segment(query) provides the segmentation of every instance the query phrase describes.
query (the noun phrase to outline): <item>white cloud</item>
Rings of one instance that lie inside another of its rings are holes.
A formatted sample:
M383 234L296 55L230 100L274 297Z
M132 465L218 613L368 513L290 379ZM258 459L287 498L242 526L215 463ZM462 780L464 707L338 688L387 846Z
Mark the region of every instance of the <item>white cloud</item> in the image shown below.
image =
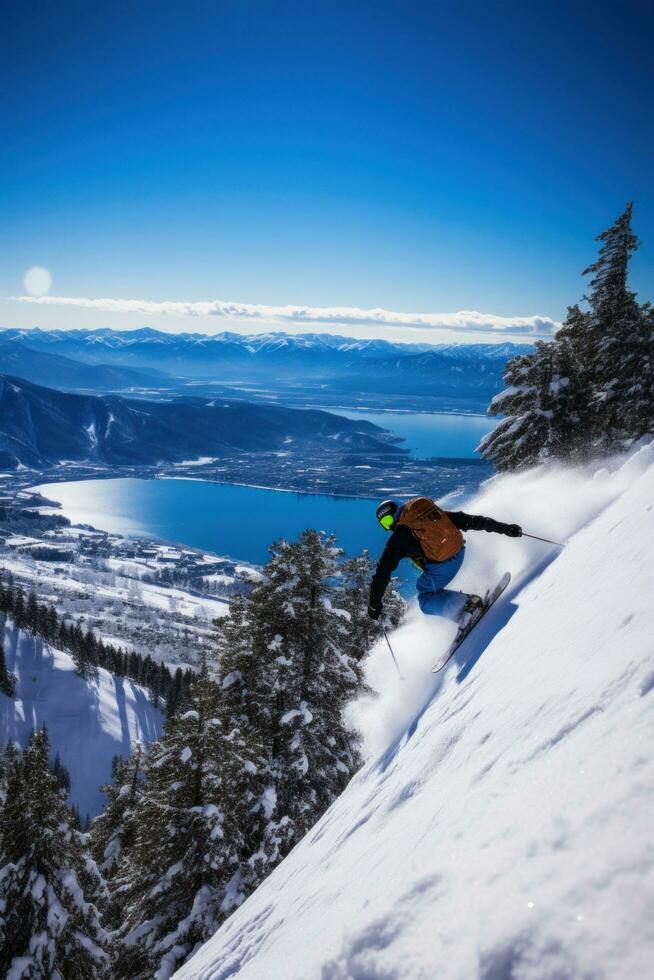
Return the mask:
M233 321L261 322L262 327L272 324L303 326L331 325L344 326L403 327L410 329L427 331L452 330L458 332L508 334L533 339L551 337L560 324L546 316L518 316L506 317L474 311L461 311L453 313L411 313L393 312L378 308L366 309L351 307L314 307L294 305L274 306L222 301L188 302L153 302L148 300L45 296L20 296L11 298L22 303L68 307L114 313L192 317L213 317Z

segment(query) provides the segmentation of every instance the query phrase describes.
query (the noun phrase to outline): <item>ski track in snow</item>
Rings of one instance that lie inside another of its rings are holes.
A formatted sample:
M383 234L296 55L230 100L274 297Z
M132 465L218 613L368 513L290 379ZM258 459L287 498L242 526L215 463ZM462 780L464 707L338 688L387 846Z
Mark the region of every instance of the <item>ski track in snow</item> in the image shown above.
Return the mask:
M514 576L510 587L440 676L428 673L435 656L450 639L453 626L423 618L415 609L391 638L407 680L401 683L382 644L374 650L367 673L381 697L356 704L351 714L364 732L368 761L339 799L270 877L175 976L181 980L401 980L641 980L652 975L654 956L654 765L651 753L654 711L654 654L651 601L654 578L654 446L596 473L559 469L492 479L466 510L522 523L526 530L568 542L563 551L532 541L471 532L459 586L476 590L509 569Z
M128 756L134 744L139 741L146 745L158 737L162 731L163 714L151 704L147 691L127 678L122 678L99 667L98 682L85 681L76 674L74 662L69 655L45 645L40 638L14 628L9 619L4 624L0 614L0 629L4 629L5 653L8 669L17 675L18 681L14 700L0 693L0 746L4 747L11 740L25 747L33 729L47 725L53 755L58 751L71 776L70 802L78 805L82 817L98 815L106 800L98 787L111 780L111 764L114 755Z

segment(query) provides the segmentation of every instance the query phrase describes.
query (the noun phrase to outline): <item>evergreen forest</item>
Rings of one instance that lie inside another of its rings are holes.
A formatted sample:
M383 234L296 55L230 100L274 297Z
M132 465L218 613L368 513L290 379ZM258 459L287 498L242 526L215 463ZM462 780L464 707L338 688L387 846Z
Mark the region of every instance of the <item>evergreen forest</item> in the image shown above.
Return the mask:
M196 673L174 673L97 641L92 635L59 621L55 610L27 596L7 577L0 588L0 616L72 654L79 674L92 684L99 667L123 673L148 686L154 701L167 711L162 738L148 747L137 745L130 758L115 757L103 812L88 825L68 803L70 777L58 755L53 759L47 730L35 730L25 750L8 744L0 762L0 974L19 977L23 967L35 978L168 978L206 940L320 818L362 764L359 736L346 721L345 705L366 691L362 664L382 628L367 617L367 594L372 568L368 554L345 559L333 538L309 529L296 541L273 543L262 578L247 596L234 596L228 617L215 622L215 650ZM13 696L15 682L0 647L0 684L6 696ZM385 607L391 622L399 623L404 601L393 591Z

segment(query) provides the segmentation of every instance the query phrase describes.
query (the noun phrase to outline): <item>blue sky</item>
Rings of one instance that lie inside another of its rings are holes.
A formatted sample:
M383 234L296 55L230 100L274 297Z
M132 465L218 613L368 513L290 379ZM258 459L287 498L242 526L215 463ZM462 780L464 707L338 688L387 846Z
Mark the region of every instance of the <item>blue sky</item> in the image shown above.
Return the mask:
M274 2L264 1L62 3L4 4L0 92L2 143L0 150L0 326L154 326L160 329L259 329L278 324L271 306L346 307L440 314L469 309L498 318L560 317L584 291L579 272L595 257L594 237L634 198L636 229L644 244L633 265L633 282L643 298L653 298L654 218L652 119L654 80L649 41L654 20L647 3L403 2ZM125 313L92 307L24 304L5 298L23 293L23 275L34 264L50 269L53 296L139 301ZM146 302L192 303L215 300L264 306L257 319L151 313ZM435 331L373 321L340 332L423 340L490 339L469 326Z

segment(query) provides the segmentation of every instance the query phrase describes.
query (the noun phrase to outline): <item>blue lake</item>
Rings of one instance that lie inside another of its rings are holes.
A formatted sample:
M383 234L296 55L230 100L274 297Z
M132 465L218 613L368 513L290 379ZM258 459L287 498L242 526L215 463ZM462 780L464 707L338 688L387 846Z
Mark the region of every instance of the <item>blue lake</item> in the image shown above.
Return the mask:
M295 493L252 487L178 479L146 480L126 478L49 484L38 488L46 497L60 502L64 514L76 523L89 524L106 531L126 535L149 535L165 541L211 551L241 561L262 564L267 560L269 543L282 537L293 539L307 527L336 533L338 544L350 554L360 553L366 547L374 558L381 552L386 538L374 518L374 500ZM365 418L406 437L405 446L417 457L473 458L478 441L496 422L481 416L461 416L420 413L343 411L337 413L352 418ZM457 499L457 508L464 501Z
M384 535L374 518L375 501L365 499L290 493L250 487L178 479L146 480L127 478L48 484L37 488L45 496L60 503L64 514L76 523L90 524L102 530L127 535L151 535L166 541L208 550L240 560L261 564L267 560L267 548L272 541L281 537L292 539L308 527L336 533L339 545L349 553L357 553L367 547L375 556L384 545Z
M479 458L475 450L483 436L494 429L500 420L479 415L461 415L430 413L396 412L392 411L371 412L345 409L329 409L335 413L354 420L362 419L388 429L404 438L401 446L409 450L414 457L428 459L434 457L457 458Z

